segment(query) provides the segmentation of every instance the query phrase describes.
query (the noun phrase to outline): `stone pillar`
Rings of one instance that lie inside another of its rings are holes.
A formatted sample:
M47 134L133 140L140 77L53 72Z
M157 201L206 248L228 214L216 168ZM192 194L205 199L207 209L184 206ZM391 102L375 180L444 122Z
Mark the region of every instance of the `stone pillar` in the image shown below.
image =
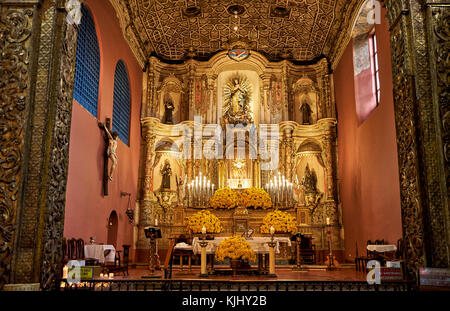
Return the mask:
M449 5L442 2L415 0L384 0L388 12L387 17L390 24L393 84L398 149L402 218L407 272L410 279L415 279L418 267L448 267L450 261L448 252L450 237L448 205L449 189L448 124L449 107L448 105L449 73L448 52L449 54L448 33Z
M0 122L2 129L0 136L0 196L2 215L0 226L0 290L7 283L40 283L41 289L55 289L60 272L68 163L70 128L75 67L77 28L66 21L65 1L36 0L18 1L3 1L0 5L0 70Z

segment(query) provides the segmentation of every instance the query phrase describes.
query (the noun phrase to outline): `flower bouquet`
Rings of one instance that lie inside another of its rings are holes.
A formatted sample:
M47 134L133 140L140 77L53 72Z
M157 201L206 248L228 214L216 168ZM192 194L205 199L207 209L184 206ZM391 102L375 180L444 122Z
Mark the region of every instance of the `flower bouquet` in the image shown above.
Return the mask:
M215 255L216 260L220 261L224 261L226 259L230 260L231 267L233 271L233 276L236 276L238 267L246 268L250 268L249 262L256 260L255 254L250 245L243 237L237 236L233 236L222 241L219 245L216 250Z
M296 218L286 212L283 212L279 210L277 210L268 213L264 218L263 221L261 228L260 226L261 233L270 233L270 227L274 227L276 233L286 233L295 234L297 231Z
M270 196L264 189L258 188L252 187L254 188L249 188L244 190L240 199L240 205L245 208L264 209L268 209L272 207L272 201Z
M229 188L222 188L215 191L215 192L213 196L210 200L210 206L215 209L232 209L237 207L238 203L238 197L236 193L232 190Z
M206 229L206 233L221 233L224 229L219 218L207 210L203 210L198 212L187 218L187 229L189 233L194 234L202 233L203 225Z

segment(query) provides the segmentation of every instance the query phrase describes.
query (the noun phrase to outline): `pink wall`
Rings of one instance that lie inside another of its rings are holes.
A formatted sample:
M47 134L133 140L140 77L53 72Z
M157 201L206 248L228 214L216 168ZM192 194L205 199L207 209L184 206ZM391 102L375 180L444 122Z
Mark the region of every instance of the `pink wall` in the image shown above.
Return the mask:
M69 168L66 203L64 236L68 238L83 238L87 243L90 236L95 236L98 243L107 243L107 221L111 212L115 210L119 216L117 248L121 250L123 244L133 245L133 225L129 224L126 213L128 197L121 197L120 192L126 192L131 193L131 206L134 210L137 190L140 140L140 107L142 91L142 71L123 37L115 11L108 1L86 0L84 2L92 13L96 26L99 41L101 58L98 118L103 123L107 117L112 119L113 107L114 76L116 65L120 58L124 61L129 75L131 94L131 113L129 146L125 145L119 138L117 151L118 159L118 166L109 185L109 196L103 197L102 192L103 164L103 154L105 146L102 132L97 125L97 119L74 100L73 108L71 134L70 141Z
M334 75L338 116L338 139L340 194L342 204L345 235L345 253L346 259L351 260L355 257L357 243L358 255L365 254L365 247L367 240L384 239L393 244L401 237L402 232L397 151L394 112L393 93L389 34L386 20L383 18L382 24L376 26L380 70L381 98L380 104L363 123L360 123L356 110L354 74L353 65L353 42L350 42Z

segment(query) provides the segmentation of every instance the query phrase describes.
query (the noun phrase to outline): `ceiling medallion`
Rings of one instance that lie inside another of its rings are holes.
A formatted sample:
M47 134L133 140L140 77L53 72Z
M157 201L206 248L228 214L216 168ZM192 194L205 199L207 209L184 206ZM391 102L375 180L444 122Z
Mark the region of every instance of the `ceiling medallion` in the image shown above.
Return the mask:
M238 16L238 15L242 15L245 11L245 7L241 5L232 5L227 8L227 12L231 15Z
M201 11L200 7L196 6L189 6L183 10L183 14L187 17L192 18L198 16L201 12Z
M274 17L280 17L282 18L289 17L290 13L290 9L286 8L288 7L278 6L273 6L271 10L271 16Z
M235 46L228 51L228 56L232 59L236 61L242 61L249 57L250 53L250 51L244 47L240 46Z

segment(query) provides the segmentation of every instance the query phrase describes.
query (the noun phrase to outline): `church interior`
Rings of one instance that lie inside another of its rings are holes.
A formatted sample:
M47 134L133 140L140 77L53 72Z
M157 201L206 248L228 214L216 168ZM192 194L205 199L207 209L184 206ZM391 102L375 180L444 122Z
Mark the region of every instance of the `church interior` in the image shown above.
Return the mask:
M264 0L252 1L230 0L133 0L17 1L0 1L0 60L2 76L0 86L0 148L0 288L12 290L19 285L54 290L119 288L125 282L148 282L148 290L172 280L207 284L212 281L239 284L252 281L273 285L291 281L285 290L322 282L366 288L367 284L384 284L388 290L403 290L425 285L450 289L449 252L448 159L449 4L411 0Z

